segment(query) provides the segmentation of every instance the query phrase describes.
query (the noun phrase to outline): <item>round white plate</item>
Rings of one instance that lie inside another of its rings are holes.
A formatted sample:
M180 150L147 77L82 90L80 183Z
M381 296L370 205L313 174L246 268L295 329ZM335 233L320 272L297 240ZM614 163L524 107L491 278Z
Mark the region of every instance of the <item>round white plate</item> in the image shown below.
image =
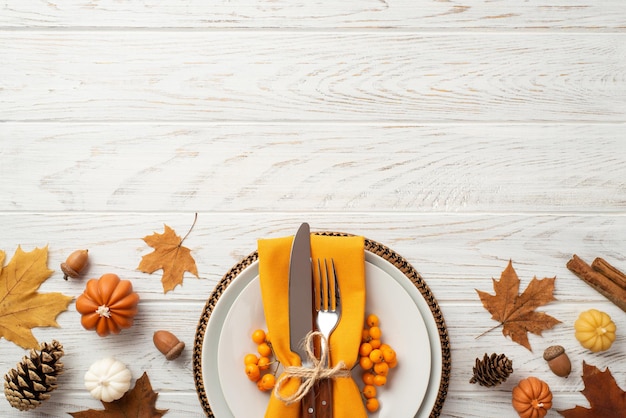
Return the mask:
M366 311L376 312L380 318L385 340L398 352L400 365L392 371L389 384L380 389L381 410L374 417L381 418L403 416L428 417L436 402L442 374L442 361L441 342L436 322L429 306L413 283L390 262L370 252L366 252L367 293L386 296L368 299ZM245 377L242 364L243 355L254 350L249 336L252 329L264 327L261 299L258 289L258 262L254 262L236 277L221 295L212 311L203 340L201 368L204 389L213 414L219 418L262 416L267 402L267 394L261 393ZM262 403L261 407L254 407L254 412L240 411L240 407L253 401ZM371 287L370 279L384 288L376 290ZM412 342L412 335L421 336L419 343ZM248 298L256 292L255 296L246 303L241 298ZM241 402L242 393L246 393L246 402ZM398 300L402 300L402 309L397 308ZM231 350L230 356L225 354L228 346ZM406 408L408 412L401 412L397 408ZM409 396L402 389L410 390ZM407 381L404 373L411 376ZM411 364L412 359L416 359L416 364ZM419 354L417 350L426 350Z
M413 416L419 408L427 389L430 376L431 357L428 333L420 312L412 299L401 286L381 269L370 263L366 263L366 286L367 292L366 313L375 313L379 316L383 333L383 341L392 346L398 355L399 366L390 372L387 385L378 389L377 397L382 405L379 413L369 415L373 417L406 417ZM243 371L242 360L247 353L256 353L256 346L251 340L250 336L255 329L266 329L259 280L256 276L244 289L231 306L223 325L218 345L218 374L224 396L231 411L235 417L263 418L270 394L260 392L253 383L249 381ZM355 380L362 388L361 369L357 366L353 371ZM243 396L247 402L240 402Z

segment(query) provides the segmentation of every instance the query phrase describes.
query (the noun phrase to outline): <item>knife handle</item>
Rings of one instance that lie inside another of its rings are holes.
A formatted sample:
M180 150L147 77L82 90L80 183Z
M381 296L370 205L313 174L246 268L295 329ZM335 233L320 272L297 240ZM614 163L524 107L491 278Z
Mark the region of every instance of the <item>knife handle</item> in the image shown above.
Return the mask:
M315 386L301 399L301 411L300 418L317 418L317 414L315 402Z
M332 408L333 404L332 399L332 379L322 379L317 383L316 394L316 404L317 408L316 413L316 418L332 418L333 414Z

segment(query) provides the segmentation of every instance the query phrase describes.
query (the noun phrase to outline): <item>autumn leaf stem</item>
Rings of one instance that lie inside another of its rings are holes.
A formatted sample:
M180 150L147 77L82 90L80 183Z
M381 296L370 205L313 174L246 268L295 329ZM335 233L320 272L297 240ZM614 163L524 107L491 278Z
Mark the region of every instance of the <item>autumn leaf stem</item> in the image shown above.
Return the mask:
M198 217L198 213L196 212L194 216L194 220L191 226L186 234L181 240L178 246L178 247L182 246L182 244L192 231L196 223Z
M500 323L488 329L479 335L474 338L477 339L498 328L504 325L503 323Z

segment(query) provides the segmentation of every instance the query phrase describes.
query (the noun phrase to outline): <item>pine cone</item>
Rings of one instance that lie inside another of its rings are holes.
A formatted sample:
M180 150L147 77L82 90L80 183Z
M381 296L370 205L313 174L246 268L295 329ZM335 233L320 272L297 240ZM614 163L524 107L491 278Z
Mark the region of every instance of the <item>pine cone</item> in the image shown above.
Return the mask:
M482 361L477 358L476 360L476 364L473 368L474 376L469 380L472 384L476 383L486 387L492 387L504 382L513 371L512 365L512 361L507 358L504 354L499 354L494 353L489 356L485 353Z
M63 347L58 341L54 340L50 343L41 343L39 352L33 348L28 356L24 356L21 362L17 364L16 368L9 371L5 376L4 391L10 405L22 411L33 409L39 406L42 402L50 397L50 392L57 388L57 376L63 372L63 363L58 360L64 355Z

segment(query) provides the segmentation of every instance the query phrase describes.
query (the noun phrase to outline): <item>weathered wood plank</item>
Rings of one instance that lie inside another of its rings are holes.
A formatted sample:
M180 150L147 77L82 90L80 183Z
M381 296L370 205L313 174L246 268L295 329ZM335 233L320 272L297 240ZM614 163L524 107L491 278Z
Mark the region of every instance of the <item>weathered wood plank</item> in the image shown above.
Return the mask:
M0 116L2 121L138 121L371 121L404 122L496 121L623 122L626 118L626 79L623 65L626 54L626 34L583 35L579 34L557 34L497 35L488 33L430 34L351 32L172 32L156 41L153 32L72 32L6 32L1 33L0 68Z
M455 418L514 417L515 413L511 405L511 397L510 392L484 389L480 392L477 388L476 393L465 392L448 394L441 417ZM11 411L0 392L0 411L9 417L50 418L58 418L64 416L69 412L74 412L91 408L96 409L102 409L101 403L89 398L88 393L78 392L67 392L63 393L55 392L51 399L39 408L29 413L21 413L16 410ZM156 403L158 408L171 410L165 417L186 418L205 418L195 393L177 393L161 392ZM553 410L549 413L553 416L559 416L553 411L572 408L577 404L582 406L589 407L584 397L578 393L560 393L555 396Z
M190 211L296 211L459 212L622 212L626 206L626 148L623 141L624 125L618 124L496 124L393 125L359 124L257 124L246 125L180 124L73 124L1 123L0 210L41 211L168 211L174 209Z
M129 364L135 378L146 369L159 396L157 407L170 409L168 416L203 417L194 389L190 352L197 322L206 299L223 274L256 246L257 238L290 235L301 221L309 221L315 230L349 231L379 241L408 259L421 273L442 306L452 343L453 373L443 417L513 416L509 392L518 380L533 374L549 382L555 394L555 410L588 404L581 394L581 361L610 368L623 388L626 384L626 338L620 333L611 351L591 355L576 342L571 325L581 310L593 307L609 312L623 330L625 314L564 267L573 252L588 260L600 255L625 271L626 148L622 143L626 120L626 11L621 0L519 1L348 0L344 1L160 1L73 0L54 2L6 0L0 7L0 246L10 257L18 244L26 250L48 245L53 276L40 289L79 296L87 279L111 271L131 280L143 299L135 327L108 339L83 330L73 304L59 318L60 328L34 330L40 340L58 339L66 346L66 371L51 401L31 413L16 413L0 398L0 416L61 417L68 412L101 407L82 387L83 372L98 358L112 354ZM491 278L497 278L511 258L525 288L532 277L556 277L556 301L540 308L563 322L540 337L531 335L532 353L508 339L497 329L475 338L495 324L477 298L475 288L491 292ZM169 225L183 235L198 211L200 219L184 244L191 248L200 270L200 280L186 274L183 286L163 295L159 272L149 275L136 271L141 256L152 250L140 239ZM475 358L497 350L513 358L515 372L505 384L489 390L468 384ZM152 347L151 336L156 329L172 329L189 347L176 362L168 362ZM551 375L541 356L544 347L557 343L565 346L575 366L568 380ZM63 282L58 266L71 251L89 247L92 262L85 278ZM0 369L7 371L25 352L6 340L0 342Z
M626 216L597 214L589 215L495 214L416 214L316 212L299 211L295 213L265 213L201 212L192 232L184 243L190 248L198 266L200 280L187 273L182 285L164 296L160 281L161 271L149 275L136 271L142 256L152 251L141 238L156 232L162 233L165 223L184 236L193 220L193 214L188 212L42 213L0 213L0 248L7 253L7 261L19 244L26 251L48 245L50 268L55 270L54 276L41 287L46 291L60 291L77 296L82 292L85 279L64 281L59 266L74 249L89 248L91 264L85 277L97 277L110 271L132 280L145 300L155 302L169 301L181 303L206 299L215 285L230 268L256 249L256 239L291 235L301 221L309 221L315 231L341 231L361 235L391 247L410 262L422 274L438 298L451 303L478 300L474 289L492 291L491 278L499 278L510 258L524 286L534 277L557 277L556 298L563 302L578 303L606 301L603 297L567 270L566 263L574 252L589 261L601 255L618 268L626 271L626 251L622 237L626 229Z
M556 30L625 31L626 13L620 0L604 0L600 2L585 0L572 0L565 2L550 0L523 2L513 0L497 1L463 1L391 0L383 2L373 0L319 1L296 1L278 0L270 2L245 0L204 2L200 0L165 2L158 0L147 0L128 2L105 0L95 2L87 0L55 1L32 1L8 0L3 3L0 15L0 27L15 28L85 27L128 28L343 28L384 29L396 28L407 29L491 29L511 31L526 30Z
M36 409L28 412L22 412L11 408L4 398L4 394L0 393L0 412L5 417L17 418L21 417L36 418L51 418L70 417L69 413L88 410L88 409L103 410L102 403L94 399L85 391L76 392L59 389L53 392L51 398ZM156 404L157 409L167 409L168 411L165 417L180 418L207 418L200 405L195 391L172 391L165 391L153 385L153 390L159 392ZM180 379L174 373L172 379Z
M479 324L490 326L489 315L478 303L444 303L440 305L445 314L451 341L453 364L453 375L444 416L460 416L458 401L465 400L471 405L476 405L472 413L506 413L510 400L510 391L520 379L533 375L541 378L549 384L555 395L555 409L571 408L577 403L585 405L584 399L577 392L584 387L580 379L583 360L602 369L609 367L618 382L623 382L626 377L626 369L622 366L626 358L626 338L620 334L611 350L604 353L592 354L580 346L573 336L573 322L581 308L578 304L555 302L550 304L543 310L563 321L553 329L545 332L542 337L532 336L533 353L503 337L498 329L478 339L474 338L483 330ZM88 397L82 386L83 374L91 363L102 357L115 353L115 357L127 364L136 379L146 370L151 380L154 390L160 393L157 406L174 410L176 414L189 413L198 414L202 411L196 398L192 370L191 351L197 316L191 314L202 308L201 302L182 304L162 301L144 305L135 326L117 336L101 338L80 328L77 312L72 311L62 314L60 329L37 330L37 335L43 340L58 339L64 343L66 371L51 401L43 405L36 416L60 416L62 412L75 411L88 408L101 409L100 403ZM503 353L513 360L514 372L506 382L494 389L486 389L469 383L475 358L494 352ZM177 335L189 346L180 358L170 363L150 345L149 336L157 329L176 330ZM572 375L565 379L552 375L541 355L544 348L553 344L564 344L573 363ZM3 340L3 354L0 364L3 370L8 370L22 357L23 351ZM623 325L623 312L606 301L593 305L611 314L618 322L618 326ZM0 402L0 412L11 410L7 403ZM489 403L489 409L478 407L479 402ZM386 341L393 345L393 335L388 335ZM165 309L169 314L165 317L161 316Z

